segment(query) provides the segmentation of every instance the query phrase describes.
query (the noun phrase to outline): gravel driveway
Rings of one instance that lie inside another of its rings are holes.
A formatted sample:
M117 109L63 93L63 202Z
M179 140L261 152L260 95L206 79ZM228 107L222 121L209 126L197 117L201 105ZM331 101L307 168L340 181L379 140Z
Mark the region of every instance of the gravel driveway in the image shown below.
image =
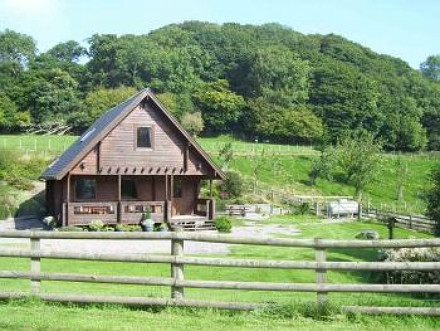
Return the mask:
M113 240L41 240L41 249L57 251L73 251L103 253L127 253L140 254L144 253L169 254L171 248L170 241L166 240L133 240L129 241ZM281 227L280 225L268 224L266 225L248 221L242 226L233 228L233 235L240 236L244 236L271 237L279 235L292 235L299 234L301 231L294 227ZM230 250L228 244L195 242L185 241L185 253L190 254L227 254ZM15 246L26 247L29 243L29 239L6 239L0 238L0 245ZM6 224L0 224L0 230L7 228Z

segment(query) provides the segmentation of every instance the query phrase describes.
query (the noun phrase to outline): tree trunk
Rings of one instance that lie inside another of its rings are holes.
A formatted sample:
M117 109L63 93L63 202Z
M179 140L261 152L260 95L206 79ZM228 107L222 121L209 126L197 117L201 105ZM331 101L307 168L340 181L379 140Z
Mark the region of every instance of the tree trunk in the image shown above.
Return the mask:
M403 186L400 182L398 189L398 195L397 197L399 202L403 201Z

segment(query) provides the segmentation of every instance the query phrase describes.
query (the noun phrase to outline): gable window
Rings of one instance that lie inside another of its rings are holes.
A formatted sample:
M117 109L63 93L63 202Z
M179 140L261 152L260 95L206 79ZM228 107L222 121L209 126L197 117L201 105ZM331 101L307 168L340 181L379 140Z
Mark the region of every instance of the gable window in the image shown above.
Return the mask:
M181 198L182 196L182 180L178 180L180 179L174 181L173 190L173 197L176 198Z
M75 186L75 199L80 200L92 200L96 199L96 181L97 180L93 179L79 178L81 179L76 179Z
M137 127L137 135L136 144L137 148L152 148L152 128L150 127Z
M134 180L129 180L123 179L121 182L121 198L126 200L137 199L137 193L136 184Z

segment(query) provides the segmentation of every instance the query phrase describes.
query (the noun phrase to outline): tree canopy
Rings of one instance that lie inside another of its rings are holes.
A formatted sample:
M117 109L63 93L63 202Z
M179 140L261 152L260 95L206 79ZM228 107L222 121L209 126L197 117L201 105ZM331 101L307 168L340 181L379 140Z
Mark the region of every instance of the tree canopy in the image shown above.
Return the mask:
M250 139L258 138L280 142L315 143L324 138L334 144L357 130L364 130L383 142L383 148L390 150L415 151L427 148L440 150L440 109L439 56L430 56L421 66L421 71L415 70L398 58L380 54L337 35L305 35L278 24L267 24L259 26L230 23L222 25L193 21L180 24L171 24L144 35L93 34L88 40L88 47L84 47L76 41L61 42L45 52L39 52L32 37L9 30L0 32L0 130L11 132L21 130L24 126L49 123L55 119L71 126L73 131L80 132L108 107L126 98L127 94L149 86L177 118L193 124L194 114L200 113L204 124L202 134L225 133L238 135Z

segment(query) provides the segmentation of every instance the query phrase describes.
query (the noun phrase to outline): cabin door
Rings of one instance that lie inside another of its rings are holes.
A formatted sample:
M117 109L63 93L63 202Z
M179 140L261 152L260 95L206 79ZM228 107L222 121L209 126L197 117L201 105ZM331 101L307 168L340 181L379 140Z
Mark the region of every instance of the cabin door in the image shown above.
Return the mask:
M194 210L194 201L195 203L194 196L193 183L189 179L181 178L175 178L173 184L173 188L172 211L172 215L189 215L193 214Z

